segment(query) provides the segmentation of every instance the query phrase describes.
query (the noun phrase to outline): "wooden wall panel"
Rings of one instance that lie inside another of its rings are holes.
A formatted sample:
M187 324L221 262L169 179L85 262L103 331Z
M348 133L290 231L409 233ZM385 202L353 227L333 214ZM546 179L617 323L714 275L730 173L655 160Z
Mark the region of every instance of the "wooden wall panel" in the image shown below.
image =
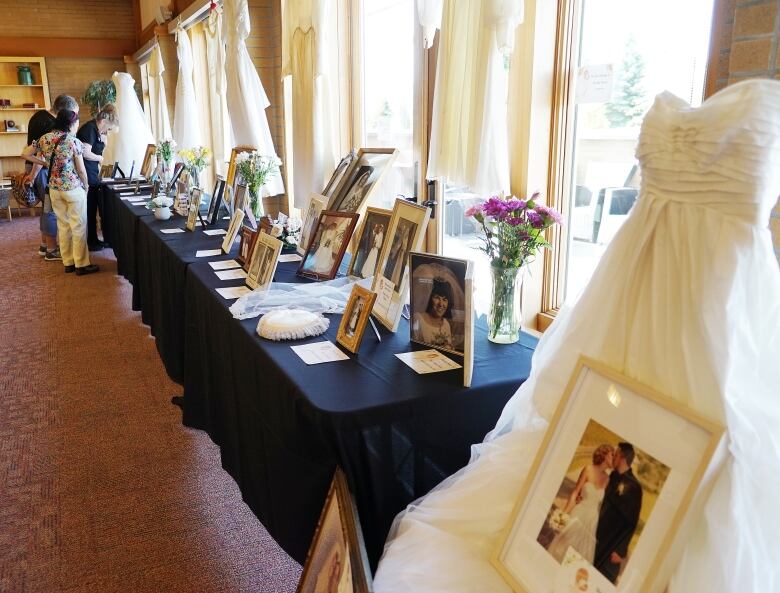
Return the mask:
M110 79L115 71L125 72L125 65L123 59L99 58L50 58L46 61L48 73L50 90L52 102L58 94L70 94L79 101L82 113L82 122L89 118L89 107L81 103L81 98L87 86L94 80Z

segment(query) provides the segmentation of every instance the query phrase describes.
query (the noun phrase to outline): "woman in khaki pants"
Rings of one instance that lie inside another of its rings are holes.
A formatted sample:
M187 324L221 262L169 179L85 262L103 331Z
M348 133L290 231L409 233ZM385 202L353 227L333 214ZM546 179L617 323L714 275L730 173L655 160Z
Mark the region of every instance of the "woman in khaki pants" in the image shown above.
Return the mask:
M57 115L52 131L41 137L36 144L36 156L49 164L49 192L53 208L57 217L58 236L62 258L66 273L75 272L78 276L98 272L99 266L90 263L87 242L87 207L86 190L88 183L83 157L83 145L75 136L79 121L78 113L65 109L60 111ZM37 174L35 167L31 175Z

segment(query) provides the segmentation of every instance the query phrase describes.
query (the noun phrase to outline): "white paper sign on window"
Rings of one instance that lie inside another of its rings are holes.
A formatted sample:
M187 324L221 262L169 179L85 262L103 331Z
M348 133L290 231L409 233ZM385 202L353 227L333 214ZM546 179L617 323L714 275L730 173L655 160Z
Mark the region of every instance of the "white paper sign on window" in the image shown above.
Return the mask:
M612 93L614 82L614 69L612 64L600 64L583 66L579 68L575 90L575 98L577 104L590 103L600 103L609 102L612 98Z

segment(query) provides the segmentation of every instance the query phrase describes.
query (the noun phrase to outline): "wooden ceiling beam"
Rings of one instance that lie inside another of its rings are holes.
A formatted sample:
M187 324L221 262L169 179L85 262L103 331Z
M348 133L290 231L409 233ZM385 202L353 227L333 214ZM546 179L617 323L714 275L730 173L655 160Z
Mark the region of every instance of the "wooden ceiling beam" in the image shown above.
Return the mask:
M0 37L0 55L11 56L73 57L94 58L121 58L125 55L133 54L138 47L135 39L104 39L36 37Z

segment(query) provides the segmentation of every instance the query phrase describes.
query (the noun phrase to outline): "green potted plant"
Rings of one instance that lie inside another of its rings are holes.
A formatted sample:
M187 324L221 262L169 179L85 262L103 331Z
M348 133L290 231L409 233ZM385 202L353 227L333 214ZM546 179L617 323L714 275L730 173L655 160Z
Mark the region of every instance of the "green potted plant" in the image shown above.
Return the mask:
M92 117L96 117L102 107L110 103L116 103L116 88L112 80L98 80L89 84L82 98L82 102L89 105Z

